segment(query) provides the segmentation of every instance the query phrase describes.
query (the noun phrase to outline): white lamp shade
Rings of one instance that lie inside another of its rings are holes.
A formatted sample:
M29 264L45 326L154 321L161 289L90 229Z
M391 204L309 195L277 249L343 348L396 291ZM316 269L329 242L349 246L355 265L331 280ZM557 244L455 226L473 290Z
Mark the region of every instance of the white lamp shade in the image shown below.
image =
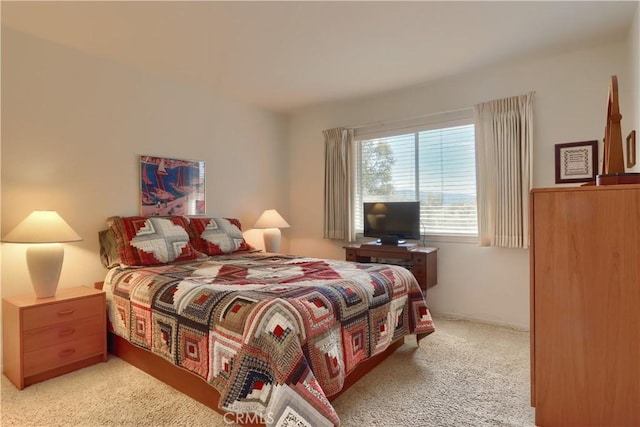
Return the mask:
M256 228L264 229L273 228L289 228L290 226L275 209L268 209L270 210L265 210L256 222L254 226Z
M263 213L256 222L254 226L255 228L264 229L263 236L266 252L275 253L279 252L280 247L281 235L280 228L289 228L290 226L275 209L264 210Z
M58 243L80 241L81 237L54 211L34 211L21 222L3 238L3 242L34 244L27 247L26 255L28 270L37 298L54 297L57 288L64 256L64 248Z
M81 241L82 239L64 220L56 211L33 211L3 238L3 242L20 243L59 243Z

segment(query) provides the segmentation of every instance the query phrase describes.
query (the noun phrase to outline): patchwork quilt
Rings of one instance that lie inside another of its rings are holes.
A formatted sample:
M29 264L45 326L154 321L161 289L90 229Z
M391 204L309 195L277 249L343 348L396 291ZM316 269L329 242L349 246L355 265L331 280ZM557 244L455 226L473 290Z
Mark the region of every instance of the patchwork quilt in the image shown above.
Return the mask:
M409 271L399 266L357 263L259 253L241 253L211 257L204 260L147 267L114 267L107 272L104 288L107 293L110 329L118 335L201 377L220 392L220 409L239 414L259 414L268 426L337 426L341 421L327 398L342 389L347 375L361 362L383 351L396 339L408 334L431 333L435 328L418 283Z

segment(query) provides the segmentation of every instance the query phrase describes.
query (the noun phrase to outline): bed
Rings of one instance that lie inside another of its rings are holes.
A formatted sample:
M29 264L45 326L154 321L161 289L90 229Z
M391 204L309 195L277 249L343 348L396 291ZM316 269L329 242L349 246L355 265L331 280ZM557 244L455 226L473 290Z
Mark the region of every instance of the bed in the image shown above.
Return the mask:
M100 235L102 259L108 269L103 285L107 297L111 351L225 414L225 419L243 424L337 426L341 420L329 401L401 344L405 336L413 334L418 340L434 331L434 326L422 292L411 272L399 266L357 263L259 252L254 250L243 239L239 221L230 218L142 217L113 217L108 220L109 228Z

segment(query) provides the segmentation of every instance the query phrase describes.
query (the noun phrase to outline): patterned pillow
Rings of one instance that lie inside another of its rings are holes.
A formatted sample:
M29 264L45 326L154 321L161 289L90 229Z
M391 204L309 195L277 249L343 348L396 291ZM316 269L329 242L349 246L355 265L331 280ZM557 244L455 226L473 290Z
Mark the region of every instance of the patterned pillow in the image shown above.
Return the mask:
M190 218L190 227L192 242L196 249L210 256L254 250L244 239L241 229L241 224L237 219L231 218Z
M188 231L188 219L180 216L166 217L147 217L136 216L132 217L112 217L107 220L116 237L117 246L120 263L129 266L148 266L196 259L198 254L190 241Z

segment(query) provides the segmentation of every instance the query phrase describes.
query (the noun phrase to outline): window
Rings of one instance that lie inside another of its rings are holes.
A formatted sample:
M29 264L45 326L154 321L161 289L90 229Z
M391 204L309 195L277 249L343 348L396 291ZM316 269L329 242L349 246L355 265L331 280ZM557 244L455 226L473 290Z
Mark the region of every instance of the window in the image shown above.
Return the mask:
M409 201L421 201L422 235L446 235L477 236L476 178L475 157L475 130L470 112L466 112L464 118L420 125L406 126L401 129L387 129L379 131L356 130L356 138L354 220L357 233L363 231L363 202Z

